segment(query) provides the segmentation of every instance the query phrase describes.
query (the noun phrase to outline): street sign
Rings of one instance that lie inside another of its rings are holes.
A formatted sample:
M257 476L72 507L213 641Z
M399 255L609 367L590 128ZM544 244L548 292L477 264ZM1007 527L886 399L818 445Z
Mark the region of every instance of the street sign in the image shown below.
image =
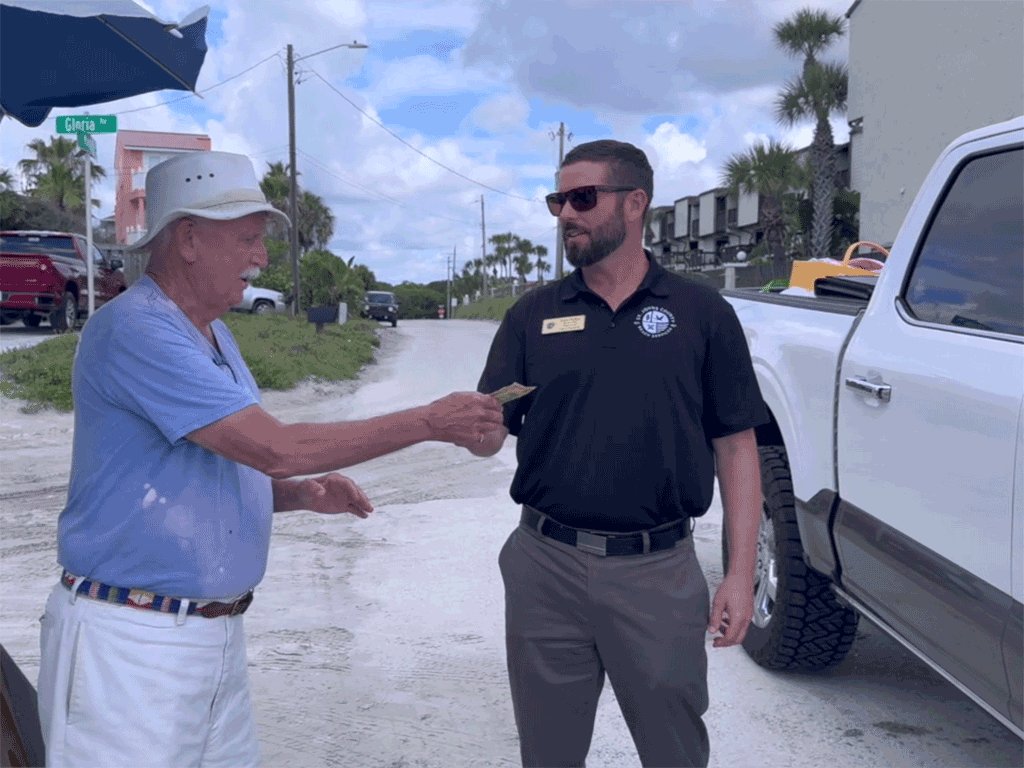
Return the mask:
M78 144L80 148L86 151L91 155L93 159L97 159L97 146L95 140L90 134L84 133L78 133Z
M80 116L60 116L56 118L56 129L58 133L117 133L117 119L115 115L82 115Z

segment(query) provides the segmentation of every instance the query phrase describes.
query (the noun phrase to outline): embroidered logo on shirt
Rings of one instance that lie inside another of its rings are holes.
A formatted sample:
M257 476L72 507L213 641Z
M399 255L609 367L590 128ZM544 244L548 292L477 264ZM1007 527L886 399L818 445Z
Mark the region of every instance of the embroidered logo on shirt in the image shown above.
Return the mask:
M635 324L642 334L651 338L660 338L671 332L676 326L675 316L668 310L661 307L646 307L638 314L635 320Z

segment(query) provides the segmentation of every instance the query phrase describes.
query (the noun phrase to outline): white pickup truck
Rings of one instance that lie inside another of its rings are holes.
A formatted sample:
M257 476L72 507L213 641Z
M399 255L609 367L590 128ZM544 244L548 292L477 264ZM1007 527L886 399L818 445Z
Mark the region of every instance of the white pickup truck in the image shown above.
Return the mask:
M771 422L757 430L765 500L758 544L754 620L743 644L760 665L775 670L823 668L840 662L852 644L859 615L869 619L956 686L1022 738L1022 597L1024 582L1024 116L966 134L949 145L930 170L877 277L834 277L816 281L814 297L744 290L723 291L742 323Z

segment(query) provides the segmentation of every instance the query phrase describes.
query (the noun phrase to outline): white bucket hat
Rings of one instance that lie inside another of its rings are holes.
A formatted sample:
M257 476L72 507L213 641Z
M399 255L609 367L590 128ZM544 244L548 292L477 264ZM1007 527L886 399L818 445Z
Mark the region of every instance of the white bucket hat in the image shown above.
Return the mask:
M259 186L250 160L244 155L211 151L199 151L181 155L165 161L150 169L146 178L146 214L147 232L142 238L131 245L131 250L143 249L166 225L179 218L193 216L214 220L233 220L258 212L264 212L280 218L286 226L291 225L286 215L269 204Z

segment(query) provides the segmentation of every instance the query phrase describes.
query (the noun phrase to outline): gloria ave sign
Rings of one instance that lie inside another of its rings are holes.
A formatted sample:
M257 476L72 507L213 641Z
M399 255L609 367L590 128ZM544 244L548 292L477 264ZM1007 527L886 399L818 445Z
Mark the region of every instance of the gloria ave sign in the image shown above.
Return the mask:
M56 121L56 132L61 133L117 133L117 119L115 115L83 115L81 116L57 116Z

